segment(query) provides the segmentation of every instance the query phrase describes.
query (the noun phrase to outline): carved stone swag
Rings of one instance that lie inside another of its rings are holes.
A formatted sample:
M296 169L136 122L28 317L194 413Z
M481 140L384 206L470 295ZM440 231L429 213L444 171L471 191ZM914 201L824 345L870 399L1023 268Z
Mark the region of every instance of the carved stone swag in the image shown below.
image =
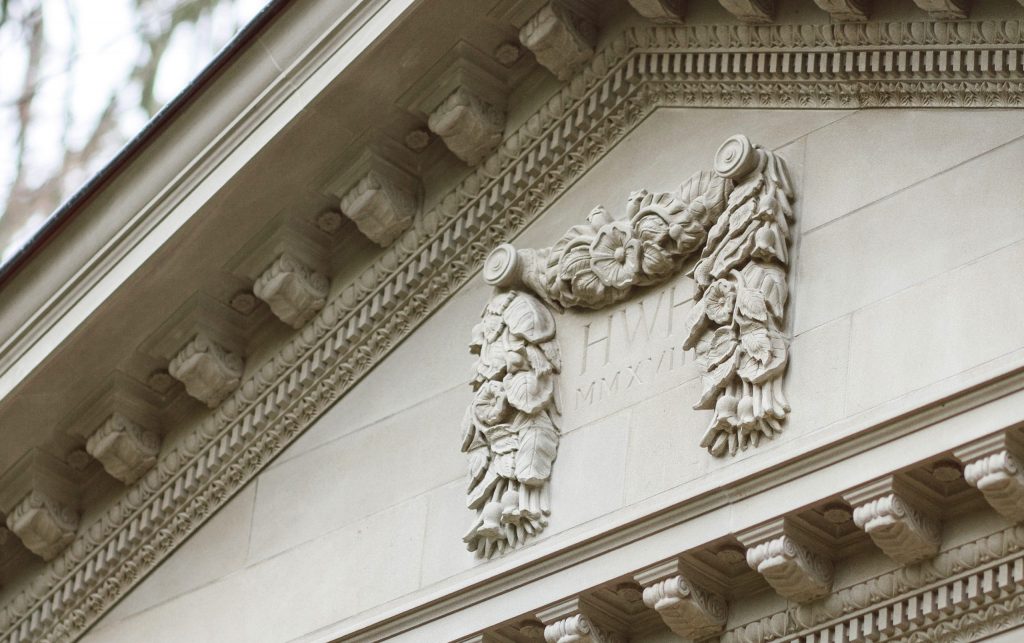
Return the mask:
M572 226L551 248L517 249L506 242L491 252L483 268L484 280L497 288L474 330L470 351L478 356L472 385L476 395L463 420L462 449L469 457L468 505L478 516L464 538L469 550L488 558L520 545L546 527L550 508L548 484L559 441L559 413L555 394L560 364L552 310L561 313L574 308L599 309L624 300L636 290L666 281L688 265L695 284L694 306L689 315L683 349L693 349L704 389L693 408L715 410L701 443L714 456L737 453L779 433L790 409L782 390L790 343L784 328L793 192L783 159L739 134L726 140L716 152L713 171L696 172L676 192L652 193L642 189L629 195L623 215L614 216L598 205L581 225Z

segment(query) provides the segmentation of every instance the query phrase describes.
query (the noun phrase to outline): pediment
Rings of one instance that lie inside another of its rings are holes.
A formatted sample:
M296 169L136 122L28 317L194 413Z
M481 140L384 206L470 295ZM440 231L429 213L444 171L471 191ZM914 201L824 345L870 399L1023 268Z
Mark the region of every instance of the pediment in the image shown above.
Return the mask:
M792 164L799 212L803 161L800 138L860 107L1017 107L1022 87L1018 22L992 19L947 23L925 19L830 24L824 11L802 22L794 15L753 27L715 6L700 8L716 22L666 25L638 19L625 4L601 11L591 3L570 3L577 13L601 28L592 37L569 30L548 47L568 47L581 56L566 69L537 66L553 59L522 49L537 45L529 38L515 42L543 3L519 2L511 10L479 9L487 24L468 48L454 28L424 67L449 91L440 95L425 81L389 88L404 114L374 129L366 107L350 128L381 134L379 140L343 132L344 160L325 162L288 185L306 184L299 215L263 211L215 265L230 276L179 290L173 308L117 354L130 366L113 384L84 390L72 416L89 418L90 427L71 431L74 417L54 418L47 442L28 444L48 454L31 459L65 459L53 467L80 489L50 494L69 506L80 502L82 525L54 527L64 541L45 564L15 550L0 630L68 640L77 637L290 445L322 439L325 416L380 373L396 374L391 387L401 389L402 377L423 380L423 366L410 373L406 362L434 338L426 325L457 310L458 323L444 325L443 361L472 361L464 347L489 292L479 274L489 253L501 243L542 248L582 221L596 204L620 209L633 189L672 190L711 162L720 143L739 131ZM665 395L695 379L692 362L678 347L684 306L693 283L683 272L606 310L557 317L564 366L560 389L566 432L644 399ZM310 88L310 111L294 118L294 131L266 141L257 162L237 171L251 182L273 169L273 157L297 141L312 145L318 128L348 91L372 92L371 71L357 67L319 95ZM93 428L119 415L120 465L129 486L116 485L91 459L69 472L67 457L85 449ZM189 235L199 235L203 249L217 247L212 235L228 224L227 217L183 229L148 260L187 262ZM126 310L132 295L161 280L152 263L146 263L128 286L115 292L94 319ZM303 62L311 68L344 48L332 30ZM249 197L227 189L210 202L222 211L254 206ZM512 43L519 55L506 65L478 45ZM144 474L132 467L152 456L154 429L164 444ZM602 355L590 354L600 325L607 327ZM415 11L393 18L407 31L420 19ZM24 417L27 398L10 403L12 417ZM57 357L72 360L74 336ZM80 337L85 347L98 330L87 328ZM691 413L696 425L707 420L704 411ZM399 45L383 34L380 47Z

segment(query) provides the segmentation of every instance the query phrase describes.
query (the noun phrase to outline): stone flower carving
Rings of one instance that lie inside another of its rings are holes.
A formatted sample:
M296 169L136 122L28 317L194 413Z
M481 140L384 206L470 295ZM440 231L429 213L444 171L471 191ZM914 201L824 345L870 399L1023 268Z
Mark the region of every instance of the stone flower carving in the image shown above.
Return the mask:
M547 481L557 452L558 438L555 380L559 370L552 309L601 308L623 300L637 289L659 283L682 270L684 262L696 260L692 273L696 286L695 304L688 319L684 348L694 349L704 388L695 408L715 410L700 444L717 456L754 446L778 433L789 410L781 385L788 359L788 340L784 332L789 232L793 195L783 160L740 135L729 138L717 151L713 172L697 172L673 192L632 191L619 217L597 206L582 224L571 227L549 248L517 250L509 244L499 245L484 262L483 279L498 289L473 332L471 351L477 355L474 400L464 419L462 448L469 458L469 507L477 511L477 520L464 538L470 550L487 557L516 546L548 524Z
M559 437L554 392L554 378L560 368L553 315L537 298L525 292L513 291L496 294L484 309L481 320L474 329L471 351L478 356L472 384L475 390L474 399L463 420L461 449L468 454L468 507L476 511L476 518L464 538L469 550L488 558L520 544L545 528L550 510L547 484L557 452Z
M604 285L620 289L631 285L638 273L640 265L640 243L633 238L632 229L618 221L605 226L599 231L590 248L590 261L593 272Z

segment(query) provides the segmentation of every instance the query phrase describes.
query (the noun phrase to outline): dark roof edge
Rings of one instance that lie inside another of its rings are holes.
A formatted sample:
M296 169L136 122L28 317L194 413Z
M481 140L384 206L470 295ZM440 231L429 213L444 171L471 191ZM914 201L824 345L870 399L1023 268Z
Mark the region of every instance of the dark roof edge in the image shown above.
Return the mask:
M118 172L138 156L144 148L164 130L166 126L212 83L220 71L232 62L260 33L267 24L280 13L290 0L270 0L249 23L233 37L184 89L158 111L137 134L126 143L111 160L60 206L7 262L0 266L0 289L13 278L32 256L41 250L75 214L82 210L89 199L114 179Z

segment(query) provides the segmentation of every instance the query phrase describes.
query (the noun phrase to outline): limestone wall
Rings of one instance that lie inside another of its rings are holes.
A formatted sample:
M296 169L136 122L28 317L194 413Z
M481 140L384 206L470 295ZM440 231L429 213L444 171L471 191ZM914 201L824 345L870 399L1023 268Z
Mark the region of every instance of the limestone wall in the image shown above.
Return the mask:
M560 389L564 431L552 481L552 521L542 539L568 546L581 535L664 493L683 498L712 482L718 485L819 444L848 435L856 418L891 418L1024 354L1024 289L1019 285L1024 258L1024 184L1018 179L1024 156L1024 119L1016 111L978 110L777 111L662 109L646 120L514 243L520 247L545 247L599 203L617 211L634 189L670 190L695 171L709 168L716 148L730 134L743 133L786 158L795 180L797 228L791 286L792 359L785 387L793 410L783 437L735 457L713 458L697 445L709 412L689 410L700 389L690 356L677 347L690 296L689 278L679 277L617 307L593 313L568 313L557 320L564 363ZM468 339L490 291L478 277L426 323L97 625L86 641L285 641L413 594L423 595L489 566L497 572L509 561L476 562L460 540L472 517L465 507L465 461L458 444L460 419L470 399Z

